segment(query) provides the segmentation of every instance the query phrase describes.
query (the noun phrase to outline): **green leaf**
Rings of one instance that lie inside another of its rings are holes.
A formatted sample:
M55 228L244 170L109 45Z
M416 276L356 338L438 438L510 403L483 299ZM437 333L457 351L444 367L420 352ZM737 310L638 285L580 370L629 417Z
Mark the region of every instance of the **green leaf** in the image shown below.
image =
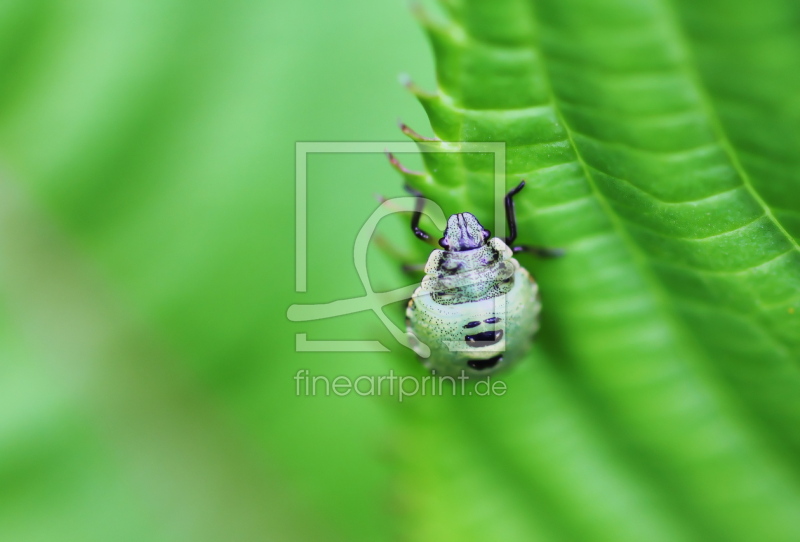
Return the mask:
M445 20L420 15L436 53L438 92L430 95L416 89L437 138L447 141L506 141L508 189L524 179L529 183L517 201L521 243L564 247L569 255L557 261L526 262L540 282L546 315L532 369L507 377L514 395L488 403L468 397L458 409L442 413L432 400L425 405L427 433L448 435L436 448L445 469L458 450L488 448L481 458L459 459L468 474L448 473L455 481L476 471L474 495L442 477L444 502L493 502L485 513L497 525L496 537L522 513L507 501L528 501L529 520L518 539L621 540L796 540L800 535L800 467L800 318L794 313L800 301L800 252L796 237L797 187L797 81L797 60L798 26L781 22L791 9L789 4L667 3L662 1L508 0L449 2ZM471 209L491 218L492 169L483 157L427 154L427 177L407 180L452 212ZM503 491L477 485L514 471ZM452 424L468 426L461 436L448 436ZM421 506L417 521L424 526L433 522ZM542 428L554 425L560 430L548 435ZM446 539L483 539L457 534Z

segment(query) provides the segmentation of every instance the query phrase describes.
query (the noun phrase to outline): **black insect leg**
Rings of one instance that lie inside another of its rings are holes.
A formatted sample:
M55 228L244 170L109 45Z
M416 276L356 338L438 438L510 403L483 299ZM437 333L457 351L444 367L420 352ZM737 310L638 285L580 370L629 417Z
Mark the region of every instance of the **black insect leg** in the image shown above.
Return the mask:
M424 196L419 191L415 190L408 185L405 185L406 192L407 191L418 198L416 202L415 210L412 215L411 224L411 228L417 238L427 242L431 237L418 226L422 215L422 211L424 207Z
M514 188L507 193L504 201L505 205L506 219L509 231L505 241L507 245L511 246L517 237L517 232L516 217L513 197L523 189L526 181L522 180L517 187Z
M407 274L411 275L415 275L424 272L426 264L404 264L402 267L402 271Z
M509 233L505 240L507 245L511 247L517 236L517 229L515 209L513 197L523 189L525 185L524 179L514 188L507 193L505 197L505 205L506 217ZM514 253L525 252L544 258L552 258L559 257L564 255L564 250L560 249L523 245L512 247Z
M519 245L512 247L514 253L524 252L543 258L555 258L563 256L565 253L564 249L524 245Z

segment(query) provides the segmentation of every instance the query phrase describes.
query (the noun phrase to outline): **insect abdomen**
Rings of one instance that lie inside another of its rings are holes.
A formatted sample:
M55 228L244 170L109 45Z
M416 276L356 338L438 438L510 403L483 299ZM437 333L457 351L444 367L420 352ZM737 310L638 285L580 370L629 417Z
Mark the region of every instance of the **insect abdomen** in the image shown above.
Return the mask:
M538 287L530 275L511 255L510 249L497 238L492 249L500 248L497 259L484 265L461 264L462 273L426 276L421 285L415 292L407 310L408 329L416 338L430 348L431 354L422 363L439 374L457 375L462 371L473 376L484 376L501 370L522 357L529 347L533 335L538 328L538 317L540 310ZM436 251L429 260L426 272L440 269L445 262L479 261L481 255L469 254L467 258L447 258L453 254Z

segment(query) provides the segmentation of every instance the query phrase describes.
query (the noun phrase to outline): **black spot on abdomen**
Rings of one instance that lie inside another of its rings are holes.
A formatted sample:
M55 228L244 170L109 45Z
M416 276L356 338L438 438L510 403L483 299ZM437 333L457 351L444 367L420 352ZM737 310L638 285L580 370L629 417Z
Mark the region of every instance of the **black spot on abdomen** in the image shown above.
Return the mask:
M496 366L502 359L502 355L498 355L491 358L483 360L468 360L468 366L474 369L479 370L485 370L490 369Z
M503 330L493 330L489 331L485 331L474 335L466 335L465 340L466 344L471 347L476 348L494 345L502 339L503 335Z

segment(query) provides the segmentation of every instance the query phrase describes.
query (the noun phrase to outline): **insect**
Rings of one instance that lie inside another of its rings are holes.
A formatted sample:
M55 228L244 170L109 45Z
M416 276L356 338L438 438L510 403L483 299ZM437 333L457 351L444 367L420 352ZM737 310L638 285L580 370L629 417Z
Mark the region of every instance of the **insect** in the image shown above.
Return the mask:
M524 180L505 195L505 207L508 235L504 240L491 236L491 232L482 226L475 216L467 212L451 215L439 244L442 248L431 253L424 268L425 276L407 304L406 323L410 344L428 369L442 375L465 375L473 377L484 377L505 369L521 359L530 347L533 336L538 329L541 305L537 283L526 269L513 257L516 252L527 251L543 257L554 257L563 254L562 250L525 246L512 246L518 234L513 197L526 186ZM417 238L428 241L431 237L419 227L424 201L420 193L406 186L408 191L419 198L411 220L411 228ZM420 341L430 349L430 354L426 359Z

